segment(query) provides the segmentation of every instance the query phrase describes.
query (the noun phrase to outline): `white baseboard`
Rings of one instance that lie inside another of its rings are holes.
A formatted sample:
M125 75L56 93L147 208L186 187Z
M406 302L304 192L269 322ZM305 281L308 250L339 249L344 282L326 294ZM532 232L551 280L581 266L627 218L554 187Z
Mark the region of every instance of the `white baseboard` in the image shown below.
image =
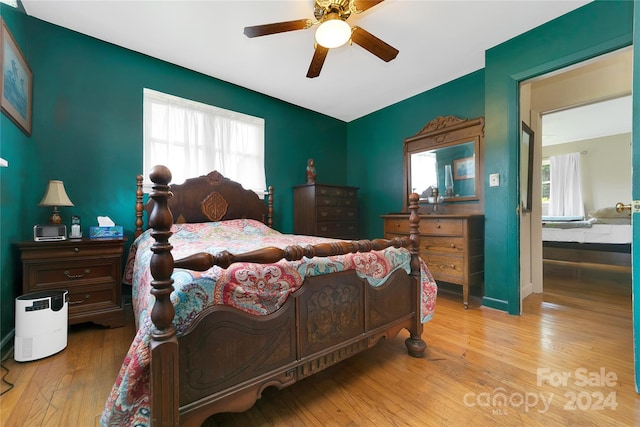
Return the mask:
M520 296L521 300L522 300L528 296L533 293L533 287L532 283L530 283L523 285L521 288L521 294Z

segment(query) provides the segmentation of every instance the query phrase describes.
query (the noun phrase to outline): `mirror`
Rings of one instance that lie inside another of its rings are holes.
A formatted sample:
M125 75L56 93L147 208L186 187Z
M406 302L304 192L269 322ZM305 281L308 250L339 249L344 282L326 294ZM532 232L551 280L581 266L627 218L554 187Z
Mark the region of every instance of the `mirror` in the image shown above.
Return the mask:
M448 203L482 201L481 195L483 187L482 156L484 133L484 118L466 120L451 116L437 118L430 122L416 135L405 139L404 150L405 207L407 203L408 193L415 192L420 195L420 203Z
M522 122L521 147L521 163L520 167L521 173L520 189L521 197L521 202L523 211L527 212L531 211L532 206L533 168L534 142L534 133L524 121Z

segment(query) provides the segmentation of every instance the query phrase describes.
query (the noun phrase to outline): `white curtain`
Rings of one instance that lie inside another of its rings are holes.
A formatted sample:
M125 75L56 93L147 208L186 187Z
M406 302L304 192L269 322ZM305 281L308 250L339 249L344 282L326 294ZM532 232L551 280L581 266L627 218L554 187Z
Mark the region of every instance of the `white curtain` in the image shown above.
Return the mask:
M550 189L549 216L584 216L584 207L581 188L580 157L580 153L572 153L564 155L550 156Z
M266 187L264 160L264 119L247 115L150 90L144 89L144 165L145 176L154 165L161 164L168 166L172 173L172 183L182 183L187 178L199 176L215 170L259 194L263 194Z

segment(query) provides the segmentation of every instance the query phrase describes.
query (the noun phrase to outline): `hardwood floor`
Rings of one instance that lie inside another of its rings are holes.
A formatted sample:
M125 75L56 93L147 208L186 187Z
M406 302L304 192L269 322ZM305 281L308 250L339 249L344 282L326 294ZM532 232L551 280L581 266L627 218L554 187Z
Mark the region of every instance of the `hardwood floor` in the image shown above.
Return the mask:
M253 408L241 414L219 414L206 421L208 426L467 426L590 426L631 426L640 424L640 397L634 389L630 274L626 272L545 266L545 293L526 298L523 316L513 316L480 306L476 299L465 312L460 296L440 292L434 319L425 325L424 337L428 345L427 357L416 360L406 355L404 334L284 390L267 390ZM17 363L10 359L3 364L11 371L5 377L16 386L0 397L0 425L5 426L97 426L103 405L134 332L131 321L124 328L108 329L92 326L75 327L70 331L68 346L63 352L37 362Z

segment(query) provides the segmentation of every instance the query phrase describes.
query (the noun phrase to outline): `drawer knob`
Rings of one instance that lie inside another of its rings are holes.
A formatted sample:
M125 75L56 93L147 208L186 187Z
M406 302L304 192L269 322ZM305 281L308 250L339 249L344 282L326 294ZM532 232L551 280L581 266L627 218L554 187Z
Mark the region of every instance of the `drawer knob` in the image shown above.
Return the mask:
M451 264L450 267L451 269L455 269L455 265L453 264Z
M90 269L85 269L83 273L79 274L70 274L70 272L68 271L64 271L64 274L67 278L72 279L78 279L83 277L90 273Z
M455 248L457 246L453 243L451 243L450 246L451 248Z
M437 229L441 228L441 226L439 223L437 226L436 224L436 228L439 228Z
M81 250L77 247L74 247L73 251L76 253L77 253Z

